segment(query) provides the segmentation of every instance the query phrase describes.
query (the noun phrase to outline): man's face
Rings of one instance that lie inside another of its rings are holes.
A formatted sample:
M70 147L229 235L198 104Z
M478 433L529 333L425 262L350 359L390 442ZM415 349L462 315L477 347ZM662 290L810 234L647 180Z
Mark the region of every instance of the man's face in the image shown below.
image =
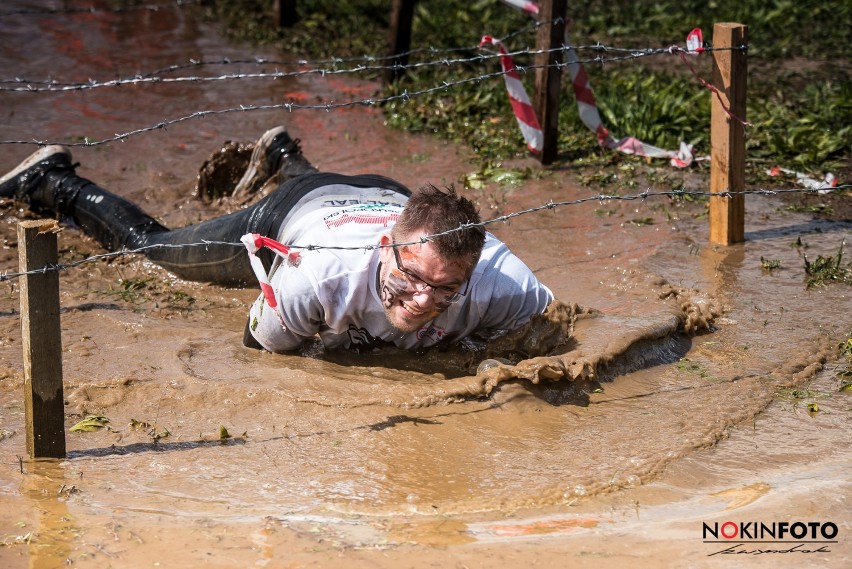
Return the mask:
M459 291L465 284L468 277L469 268L462 263L441 258L430 242L398 247L396 256L392 247L382 248L380 253L382 264L380 275L379 292L388 320L393 327L405 333L414 332L449 307L448 297L451 293ZM403 242L411 242L420 240L420 234L405 238ZM392 243L390 236L382 236L381 245L388 245Z

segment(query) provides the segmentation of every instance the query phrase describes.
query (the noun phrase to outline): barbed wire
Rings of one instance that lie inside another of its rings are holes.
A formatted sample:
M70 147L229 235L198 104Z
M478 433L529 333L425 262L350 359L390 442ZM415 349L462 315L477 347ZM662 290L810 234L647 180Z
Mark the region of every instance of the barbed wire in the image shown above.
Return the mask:
M223 109L195 111L191 114L172 119L163 120L154 125L139 128L99 140L91 141L86 136L82 142L72 142L37 140L0 140L0 145L18 144L43 146L57 144L69 147L94 147L125 140L130 137L167 128L173 125L201 118L238 112L247 112L277 110L285 110L289 112L301 110L318 110L329 111L348 107L384 105L396 101L403 101L441 91L446 91L466 84L477 83L505 76L513 71L502 70L452 81L443 81L438 85L414 91L403 90L403 92L382 97L336 102L313 104L303 104L296 102L256 105L243 105ZM515 71L523 74L541 68L553 68L562 69L574 63L558 62L550 64L516 65ZM630 54L619 59L634 59L638 55ZM677 54L677 47L667 48Z
M4 12L0 12L0 17L16 15L59 15L81 13L116 13L140 11L157 11L168 9L181 8L185 6L202 4L204 0L175 0L174 2L161 4L150 4L130 6L123 6L108 8L99 8L95 6L83 7L41 8L26 8Z
M175 64L155 70L140 76L155 76L169 72L210 65L223 65L266 64L288 66L308 66L331 65L360 62L365 63L373 63L397 59L423 53L431 55L474 51L480 49L479 44L461 47L439 48L432 46L384 56L364 55L348 58L335 57L315 60L300 59L292 60L276 60L258 56L252 59L237 59L225 58L218 60L192 60L184 64ZM594 44L576 46L567 44L555 49L560 50L615 52L641 52L657 50L667 51L671 48L638 48L609 46L598 42ZM747 45L715 48L707 46L703 48L703 52L724 51L744 51L748 49ZM403 63L391 67L391 69L407 69ZM515 52L521 54L534 52L528 49ZM499 41L507 42L505 38Z
M157 71L145 74L138 74L132 77L100 81L90 79L86 81L66 82L53 79L35 80L20 78L12 78L0 79L0 91L17 92L60 92L88 90L107 87L156 83L200 82L266 78L275 79L308 75L332 75L387 71L387 70L404 71L438 66L442 67L485 62L507 55L511 57L548 53L587 50L624 53L625 55L606 58L602 56L576 61L576 64L604 64L618 62L659 55L677 55L682 48L617 48L599 45L579 46L564 46L542 50L532 50L526 49L500 54L495 52L481 53L472 57L450 59L446 58L429 61L404 64L395 63L391 65L359 65L344 69L321 67L312 67L311 63L306 61L274 62L260 59L252 60L242 60L243 64L293 65L313 68L290 71L227 74L216 76L198 76L164 77ZM1 86L5 84L22 85L13 87ZM225 64L223 59L216 64ZM165 69L175 69L175 65ZM721 48L727 51L734 48Z
M423 236L417 240L384 245L378 243L346 246L342 245L286 244L290 249L308 251L325 250L360 250L369 251L383 248L408 246L422 244L443 236L477 227L485 227L497 223L504 223L521 216L556 208L593 202L634 201L657 197L683 198L687 196L698 197L718 197L727 198L752 195L765 197L793 193L831 193L852 189L852 184L843 184L830 188L806 189L796 188L766 189L762 188L738 191L713 192L689 190L655 191L647 190L633 195L601 194L565 201L551 201L546 204L514 212L476 223L467 223L446 231ZM22 276L44 274L54 271L62 271L95 261L143 253L151 250L190 247L230 246L240 248L246 247L242 242L232 242L203 240L199 242L186 244L157 244L131 249L98 254L67 263L46 265L45 267L23 272L8 272L0 273L0 282L16 279Z

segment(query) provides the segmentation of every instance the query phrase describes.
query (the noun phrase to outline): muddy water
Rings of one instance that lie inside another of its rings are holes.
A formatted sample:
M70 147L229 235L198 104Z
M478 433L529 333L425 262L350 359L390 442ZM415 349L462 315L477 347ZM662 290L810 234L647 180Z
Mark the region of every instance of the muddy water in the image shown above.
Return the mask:
M0 531L10 545L0 549L0 559L12 566L60 566L67 558L80 565L137 567L141 563L281 566L282 549L293 552L292 563L348 564L362 547L402 561L407 547L499 542L508 538L593 532L614 521L600 510L642 496L655 522L691 519L679 507L706 498L706 486L770 473L741 493L757 500L783 484L783 469L805 470L796 483L805 494L822 490L791 446L755 459L755 440L730 436L747 425L763 424L762 448L805 431L782 412L780 421L766 421L784 387L805 385L833 356L835 346L852 328L848 287L804 290L801 249L789 246L801 235L810 256L834 254L851 226L810 221L762 198L748 201L748 243L726 249L707 244L700 207L669 221L652 203L612 202L535 213L492 228L576 314L571 340L547 355L482 370L447 353L283 356L245 350L240 342L246 310L258 292L182 282L137 257L90 263L63 273L60 280L67 426L89 413L108 417L109 427L93 433L68 433L68 460L24 463L21 345L18 282L0 283L0 444L4 465L0 479ZM202 203L193 196L197 169L225 140L250 141L275 124L286 124L321 171L384 173L410 185L452 182L475 168L464 151L439 141L386 130L378 111L368 107L330 111L260 111L211 115L95 147L73 147L80 174L138 202L166 225L179 226L220 214L227 206ZM108 80L194 60L282 58L225 41L190 10L1 17L0 76L69 81ZM304 77L298 79L168 83L62 93L0 92L0 140L97 141L199 111L286 102L342 101L375 95L376 84L355 79ZM519 187L494 187L468 192L488 218L533 206L595 194L559 171ZM820 390L831 395L830 436L807 436L808 456L830 456L822 472L848 491L848 446L848 405L824 371ZM16 222L32 215L7 202L2 213L2 271L17 269ZM62 260L72 261L101 251L72 227L59 234ZM1 145L0 170L6 171L36 148L29 145ZM258 71L255 65L181 71L183 76ZM545 542L537 556L550 565L564 553L564 542ZM511 566L512 553L499 558L466 550L476 564ZM707 453L721 438L713 471L700 470ZM760 258L780 259L782 268L768 275L760 269ZM3 10L52 4L12 1ZM424 565L442 554L420 548ZM629 223L645 216L656 220L650 225ZM657 561L671 552L657 543ZM762 513L771 522L785 509Z

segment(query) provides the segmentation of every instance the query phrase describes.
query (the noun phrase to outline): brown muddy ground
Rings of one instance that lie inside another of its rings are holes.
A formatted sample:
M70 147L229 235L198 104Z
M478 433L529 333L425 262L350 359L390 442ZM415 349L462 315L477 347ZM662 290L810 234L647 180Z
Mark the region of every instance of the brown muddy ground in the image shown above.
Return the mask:
M91 413L108 417L109 429L68 435L68 459L42 462L25 461L21 327L17 279L0 282L0 564L4 567L431 567L563 567L849 567L850 560L849 394L838 390L836 346L852 332L849 287L805 289L802 256L833 255L850 233L850 223L810 218L763 197L747 200L747 243L727 248L708 245L704 208L661 201L592 203L532 213L492 227L564 302L583 308L570 343L555 352L555 360L522 362L508 373L475 373L437 354L281 356L246 350L240 342L247 306L259 292L183 282L136 256L92 262L60 273L66 426ZM225 140L252 140L274 124L286 124L319 169L345 173L380 172L410 185L452 183L475 168L466 152L447 143L387 130L377 109L354 107L341 110L241 112L211 115L95 147L73 147L80 174L139 203L169 227L219 215L227 206L202 203L193 196L197 169ZM277 57L227 42L187 10L1 17L0 77L76 81L113 79L188 61ZM297 100L322 103L372 97L377 86L369 81L331 76L293 79L169 83L57 93L0 91L0 140L94 141L199 111ZM714 554L732 544L705 543L701 525L726 522L834 522L840 534L820 552ZM486 218L600 192L579 185L568 165L520 185L469 191ZM16 223L33 215L6 201L0 211L0 271L17 271ZM61 259L68 263L103 251L69 226L59 236ZM0 145L0 170L7 171L36 148L30 144ZM185 71L174 76L257 71L254 65ZM764 272L760 258L780 260L780 269ZM49 4L14 0L4 10ZM233 436L222 443L221 426Z

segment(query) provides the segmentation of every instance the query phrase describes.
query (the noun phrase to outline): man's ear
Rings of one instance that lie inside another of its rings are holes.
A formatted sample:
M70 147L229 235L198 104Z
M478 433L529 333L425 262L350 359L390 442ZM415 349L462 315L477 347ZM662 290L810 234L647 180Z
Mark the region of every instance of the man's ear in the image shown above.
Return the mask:
M393 243L390 233L386 233L381 236L380 240L380 244L382 247L380 250L380 258L384 262L388 257L391 252L389 245Z

